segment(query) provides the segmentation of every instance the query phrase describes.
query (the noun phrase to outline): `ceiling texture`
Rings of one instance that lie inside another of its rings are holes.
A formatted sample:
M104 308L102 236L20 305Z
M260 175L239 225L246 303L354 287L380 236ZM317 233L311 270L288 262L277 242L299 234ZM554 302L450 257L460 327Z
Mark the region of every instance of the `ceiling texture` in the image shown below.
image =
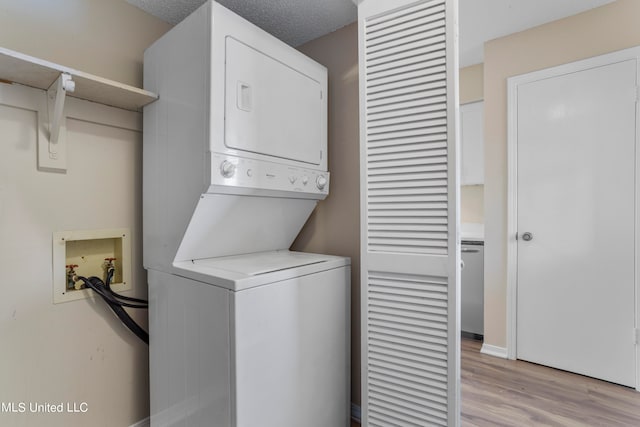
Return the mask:
M483 46L486 41L517 32L601 6L615 0L459 0L460 48L460 67L483 62ZM219 3L290 45L296 47L314 39L334 31L357 20L357 10L352 0L218 0ZM177 24L206 1L204 0L125 0L129 3L140 8L150 14L172 24Z
M351 0L218 0L218 3L226 7L288 44L295 47L343 27L357 20L357 8ZM205 2L205 0L126 0L131 4L140 8L150 14L172 24L178 23Z

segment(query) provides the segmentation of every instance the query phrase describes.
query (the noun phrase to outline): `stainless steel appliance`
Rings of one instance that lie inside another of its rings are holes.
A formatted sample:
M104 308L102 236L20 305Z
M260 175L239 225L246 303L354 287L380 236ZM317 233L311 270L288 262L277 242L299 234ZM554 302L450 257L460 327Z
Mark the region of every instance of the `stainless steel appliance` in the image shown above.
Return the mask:
M484 241L462 240L462 254L463 266L461 277L461 329L463 333L469 334L477 338L481 338L484 334L484 281Z

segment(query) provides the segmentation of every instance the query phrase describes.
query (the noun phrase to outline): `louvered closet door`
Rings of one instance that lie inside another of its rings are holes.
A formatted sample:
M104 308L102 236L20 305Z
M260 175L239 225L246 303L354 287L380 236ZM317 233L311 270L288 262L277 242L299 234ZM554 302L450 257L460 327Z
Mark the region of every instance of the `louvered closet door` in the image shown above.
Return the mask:
M458 223L456 138L457 92L457 48L455 39L458 1L438 0L415 1L363 0L359 6L361 171L362 277L362 404L363 426L454 426L459 424L459 318L457 306L459 283L459 252L456 235Z

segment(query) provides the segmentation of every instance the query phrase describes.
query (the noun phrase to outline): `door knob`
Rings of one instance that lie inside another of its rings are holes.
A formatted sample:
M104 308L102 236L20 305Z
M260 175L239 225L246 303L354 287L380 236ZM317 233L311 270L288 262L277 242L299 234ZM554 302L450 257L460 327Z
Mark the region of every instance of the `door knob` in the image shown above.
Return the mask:
M530 232L525 232L524 234L523 232L522 239L525 241L531 241L533 238L533 234Z

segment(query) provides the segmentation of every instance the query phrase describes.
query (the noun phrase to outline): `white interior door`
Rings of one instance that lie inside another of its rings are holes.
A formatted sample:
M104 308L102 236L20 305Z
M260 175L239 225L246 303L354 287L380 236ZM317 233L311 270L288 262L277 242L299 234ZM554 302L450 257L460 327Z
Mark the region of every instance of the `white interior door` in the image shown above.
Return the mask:
M363 427L413 426L459 426L459 276L460 254L457 235L458 212L457 75L457 55L456 36L457 0L365 0L359 3L359 34L361 185L362 421Z
M554 76L548 75L517 85L517 358L526 360L630 386L635 386L635 359L634 314L636 166L636 60L632 59L588 67Z

